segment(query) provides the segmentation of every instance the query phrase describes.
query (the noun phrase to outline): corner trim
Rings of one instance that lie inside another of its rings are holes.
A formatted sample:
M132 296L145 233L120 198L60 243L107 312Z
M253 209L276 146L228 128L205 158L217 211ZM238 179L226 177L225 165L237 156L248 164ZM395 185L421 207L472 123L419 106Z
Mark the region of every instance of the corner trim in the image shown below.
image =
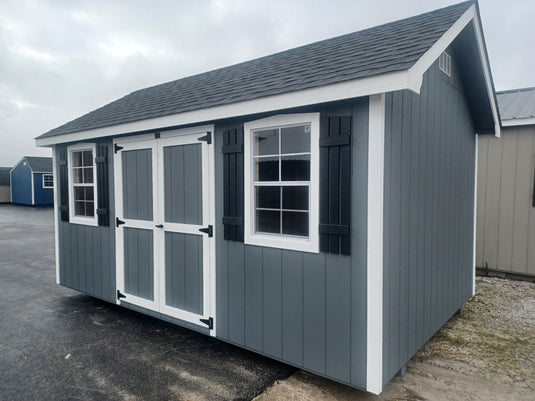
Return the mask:
M472 296L475 295L475 279L477 271L476 266L476 249L477 241L476 243L477 227L477 191L478 179L477 181L478 173L478 149L479 135L475 133L475 150L474 173L474 198L473 221L473 266L472 289Z
M366 390L379 395L383 387L383 261L384 177L384 151L385 129L385 93L370 96L369 105L368 171L368 203L367 226L367 367Z
M53 189L53 195L54 203L53 207L54 215L54 226L55 248L55 254L56 276L56 282L59 286L60 282L60 278L59 241L59 209L59 192L56 185L54 185L52 189ZM56 149L55 145L52 149L52 171L53 179L55 184L58 182L56 163L57 160L56 155Z

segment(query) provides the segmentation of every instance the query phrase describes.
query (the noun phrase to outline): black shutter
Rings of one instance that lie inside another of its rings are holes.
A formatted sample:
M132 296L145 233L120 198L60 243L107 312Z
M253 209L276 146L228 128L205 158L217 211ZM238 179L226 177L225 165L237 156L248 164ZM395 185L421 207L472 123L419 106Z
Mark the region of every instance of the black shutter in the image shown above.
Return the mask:
M319 219L320 251L337 254L350 255L350 203L351 181L351 117L321 117L320 124L320 214Z
M58 165L59 195L59 205L60 217L61 221L69 222L69 205L68 195L69 191L68 184L67 148L60 148L57 152Z
M224 239L243 242L244 235L243 228L244 206L244 171L243 148L243 127L240 128L228 130L223 133L223 145L222 149L224 168L223 166L224 182L224 214L223 218L224 230Z
M96 155L95 160L96 166L97 188L98 198L97 203L98 226L109 226L109 191L108 168L108 146L104 144L96 144Z

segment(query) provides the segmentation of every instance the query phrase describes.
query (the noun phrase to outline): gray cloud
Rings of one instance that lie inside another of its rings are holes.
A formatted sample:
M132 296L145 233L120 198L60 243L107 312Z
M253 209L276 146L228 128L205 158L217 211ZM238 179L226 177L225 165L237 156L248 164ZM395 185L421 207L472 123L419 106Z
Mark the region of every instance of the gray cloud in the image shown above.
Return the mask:
M51 150L34 147L34 137L137 89L243 61L315 41L365 28L453 4L455 0L387 0L293 1L281 0L261 1L239 0L187 1L84 1L51 0L45 1L3 0L0 4L0 166L14 165L23 155L49 155ZM535 35L535 29L530 21L535 12L535 2L528 0L480 0L482 18L495 84L497 90L535 85L535 78L531 67L535 61L530 41Z

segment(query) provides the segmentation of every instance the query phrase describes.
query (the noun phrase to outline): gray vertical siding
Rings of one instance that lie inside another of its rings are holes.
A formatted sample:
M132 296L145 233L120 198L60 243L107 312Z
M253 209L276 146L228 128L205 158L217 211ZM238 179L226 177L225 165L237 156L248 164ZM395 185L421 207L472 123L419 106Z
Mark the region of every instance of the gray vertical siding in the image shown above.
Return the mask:
M123 182L123 203L124 217L129 219L142 220L153 220L153 195L151 189L153 188L152 177L152 149L138 149L140 150L121 151Z
M384 214L384 293L383 384L387 383L412 356L464 303L471 296L473 265L473 234L475 135L462 87L455 69L451 78L440 71L436 62L425 75L420 95L407 91L394 92L386 95Z
M113 158L109 155L113 155L111 141L107 141L108 151L108 180L110 186L109 190L110 218L110 227L101 226L97 227L73 224L59 220L59 215L57 220L59 247L60 284L115 303L116 295L115 248L115 229L113 222L115 218L114 201ZM59 181L54 184L59 185Z
M364 389L366 384L366 254L368 102L364 99L333 105L328 108L301 109L295 112L321 112L325 115L351 115L353 127L352 166L351 256L306 253L247 245L223 239L223 227L220 223L223 215L223 179L221 166L223 162L221 151L223 130L240 127L244 120L236 120L216 125L215 146L216 179L217 291L217 311L215 323L218 337L288 363Z
M201 143L197 144L164 147L164 169L165 191L165 221L169 222L201 225L203 220L202 211L202 182Z
M478 187L476 265L509 272L535 275L535 208L533 204L535 164L535 125L506 127L502 129L502 138L479 137L478 168Z

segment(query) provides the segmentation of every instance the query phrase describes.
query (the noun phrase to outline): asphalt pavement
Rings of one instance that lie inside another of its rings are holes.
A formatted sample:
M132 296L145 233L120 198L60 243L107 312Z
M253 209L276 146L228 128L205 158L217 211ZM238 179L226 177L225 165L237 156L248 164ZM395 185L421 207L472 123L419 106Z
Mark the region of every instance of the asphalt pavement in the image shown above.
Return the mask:
M209 337L82 294L55 284L53 209L8 205L0 205L0 400L251 400L276 380L283 379L295 372L294 368Z

